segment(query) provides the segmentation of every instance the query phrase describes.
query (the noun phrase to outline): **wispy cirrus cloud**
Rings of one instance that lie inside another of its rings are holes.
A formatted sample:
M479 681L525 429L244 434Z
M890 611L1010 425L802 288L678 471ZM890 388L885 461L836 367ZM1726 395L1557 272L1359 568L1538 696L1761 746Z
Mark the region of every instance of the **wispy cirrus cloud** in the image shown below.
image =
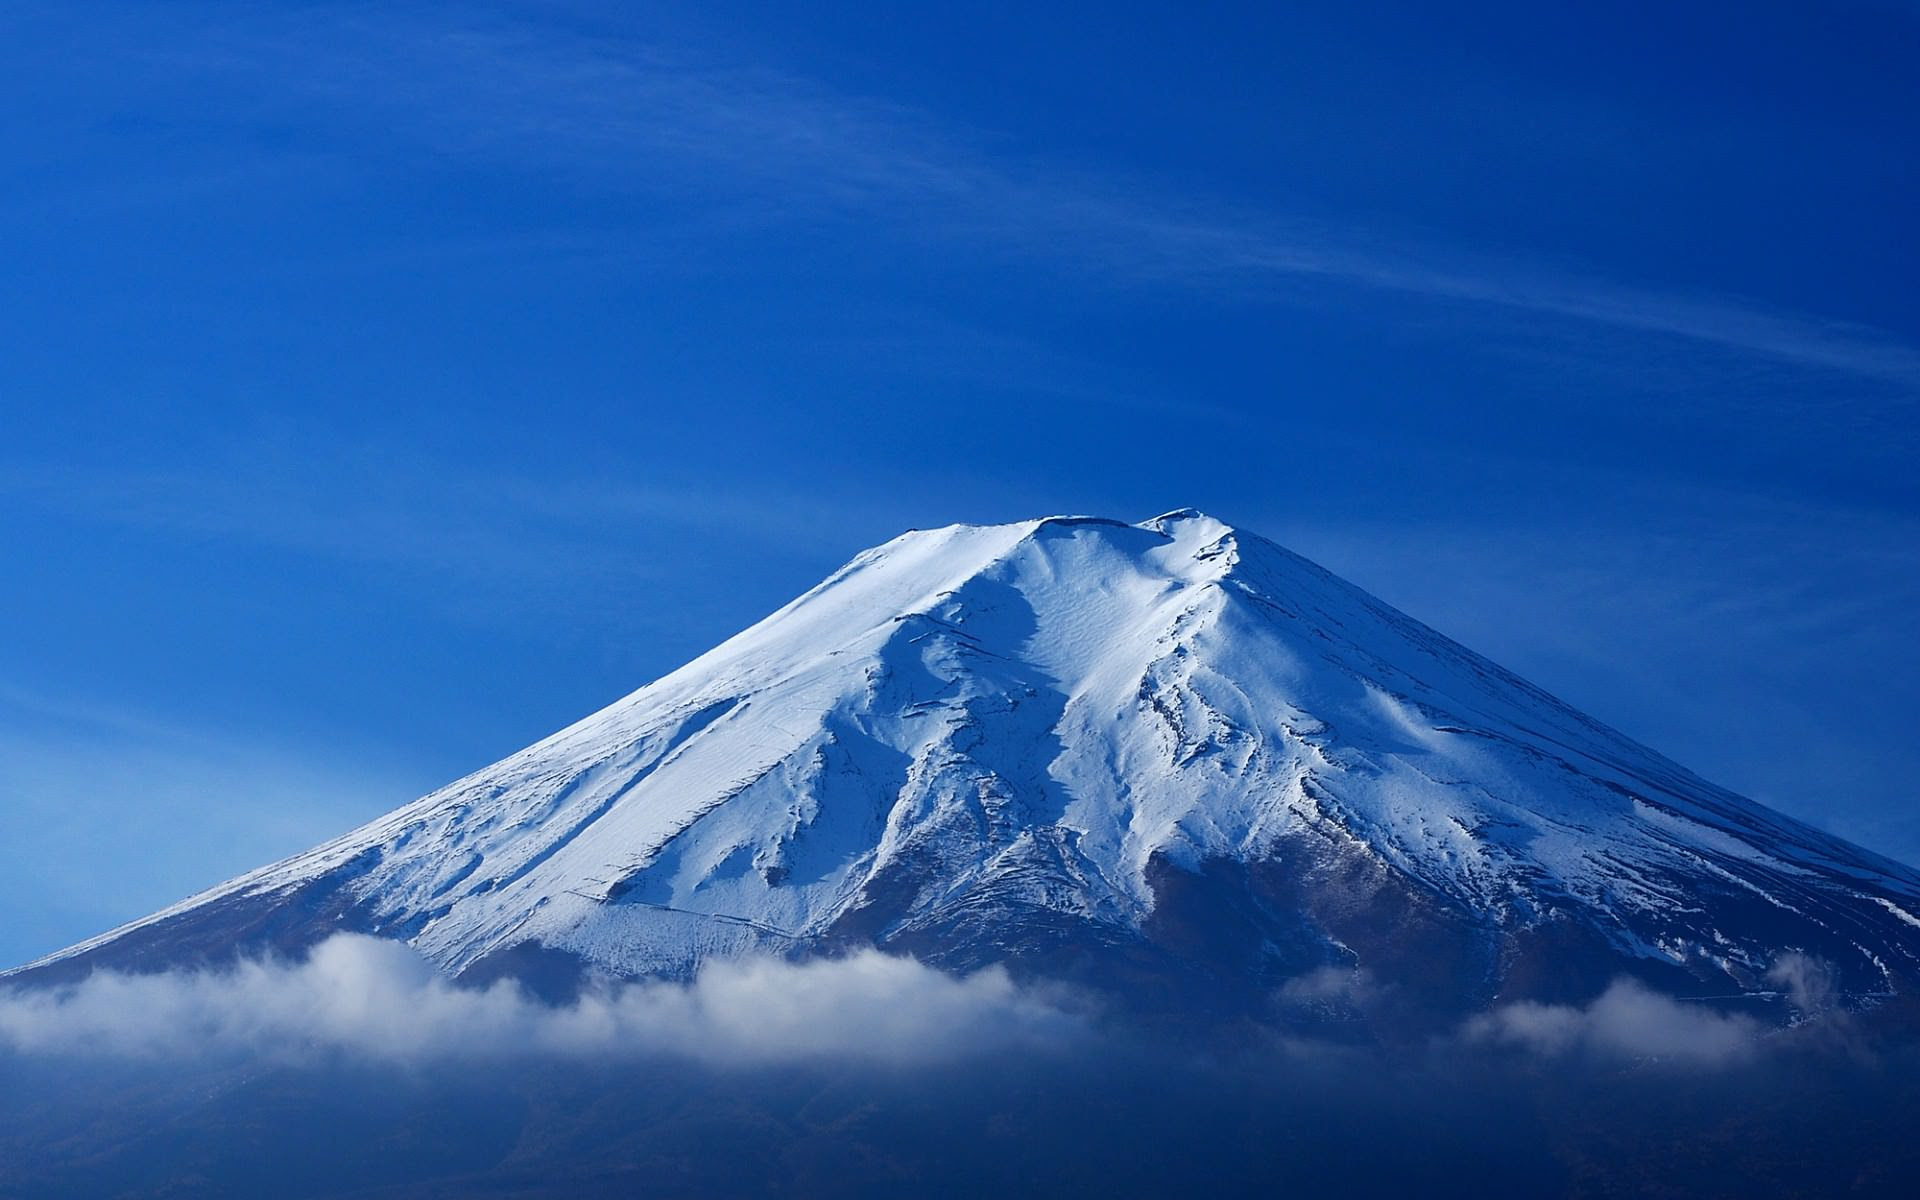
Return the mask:
M1768 362L1837 373L1909 390L1920 388L1920 347L1892 332L1760 304L1447 247L1437 242L1255 210L1160 181L1051 167L994 137L882 99L849 95L782 71L719 64L686 51L674 37L589 36L531 22L476 16L458 23L364 10L262 14L168 26L174 36L129 52L149 70L180 71L244 91L279 119L357 122L407 151L537 174L557 184L603 193L697 196L706 223L850 220L917 242L961 242L975 252L1045 259L1135 286L1278 291L1311 301L1332 289L1386 294L1461 309L1527 317L1620 335L1680 339ZM602 230L599 249L618 246L622 235Z
M804 506L774 484L759 493L707 490L674 480L629 481L596 474L556 478L501 473L415 454L377 453L350 446L285 447L237 437L210 449L203 461L161 469L0 462L0 502L190 539L215 539L444 578L529 584L558 578L636 584L659 575L644 553L652 535L667 529L680 536L721 535L769 544L840 551L845 540L826 532L865 515L858 500L813 492Z

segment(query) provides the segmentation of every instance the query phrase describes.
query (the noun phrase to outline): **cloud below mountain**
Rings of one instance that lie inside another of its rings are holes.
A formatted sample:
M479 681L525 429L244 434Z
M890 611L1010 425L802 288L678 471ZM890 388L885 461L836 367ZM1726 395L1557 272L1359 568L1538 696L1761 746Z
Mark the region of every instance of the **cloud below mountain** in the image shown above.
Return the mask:
M1754 1052L1761 1027L1750 1018L1717 1012L1659 994L1629 980L1619 980L1585 1007L1525 1002L1504 1006L1470 1021L1464 1030L1469 1041L1514 1045L1549 1057L1583 1053L1603 1057L1658 1058L1710 1066L1741 1059Z
M250 1053L295 1060L343 1054L378 1061L494 1060L537 1055L579 1059L667 1056L726 1066L835 1061L906 1065L945 1061L996 1048L1073 1039L1081 1022L1043 995L1019 987L998 967L955 977L908 959L871 951L799 964L759 958L710 964L690 983L647 982L591 991L567 1006L547 1006L504 981L484 990L456 987L401 943L356 935L336 935L301 962L249 961L226 970L136 975L102 972L62 989L0 993L0 1046L31 1054L143 1058Z

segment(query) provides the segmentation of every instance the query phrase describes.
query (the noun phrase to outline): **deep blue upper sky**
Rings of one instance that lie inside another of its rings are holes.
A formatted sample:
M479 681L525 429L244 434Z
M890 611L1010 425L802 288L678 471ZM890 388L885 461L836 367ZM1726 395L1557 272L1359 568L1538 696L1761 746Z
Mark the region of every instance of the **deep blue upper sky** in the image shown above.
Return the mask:
M0 565L0 961L21 961L337 832L534 739L681 663L901 528L1079 510L1135 519L1188 504L1281 540L1712 778L1888 853L1920 861L1920 633L1920 71L1920 9L1908 3L989 5L756 4L17 3L0 12Z

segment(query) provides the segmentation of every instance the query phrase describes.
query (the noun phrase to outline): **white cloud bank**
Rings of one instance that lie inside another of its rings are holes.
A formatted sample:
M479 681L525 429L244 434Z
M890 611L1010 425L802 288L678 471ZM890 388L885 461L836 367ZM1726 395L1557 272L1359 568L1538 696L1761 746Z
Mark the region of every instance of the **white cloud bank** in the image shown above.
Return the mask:
M867 951L840 959L793 963L764 959L709 964L692 983L640 982L588 993L568 1006L546 1006L506 981L483 990L456 987L400 942L343 934L317 946L305 962L246 962L228 970L140 975L103 973L58 989L0 992L0 1048L28 1053L143 1058L245 1053L294 1058L340 1053L383 1061L671 1055L728 1066L829 1060L914 1065L1071 1038L1082 1026L1053 1002L1020 988L999 967L955 977L908 959Z

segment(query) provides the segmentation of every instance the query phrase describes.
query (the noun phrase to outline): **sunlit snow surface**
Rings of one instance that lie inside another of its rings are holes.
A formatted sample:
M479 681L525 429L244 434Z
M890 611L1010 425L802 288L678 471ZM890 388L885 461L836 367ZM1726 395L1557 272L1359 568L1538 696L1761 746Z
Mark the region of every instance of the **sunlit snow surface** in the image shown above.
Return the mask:
M95 950L132 930L241 896L269 899L335 879L367 928L405 938L450 973L508 946L537 942L624 975L684 974L706 957L802 949L848 927L884 944L904 931L1048 911L1126 939L1155 907L1149 865L1264 860L1285 840L1366 857L1493 931L1571 920L1592 928L1622 955L1681 963L1750 986L1780 952L1816 939L1890 981L1916 973L1920 876L1712 786L1284 549L1187 510L1134 525L1080 517L911 532L863 554L778 612L687 665L574 726L329 844L261 870L47 961ZM877 925L854 922L884 885L888 906Z

